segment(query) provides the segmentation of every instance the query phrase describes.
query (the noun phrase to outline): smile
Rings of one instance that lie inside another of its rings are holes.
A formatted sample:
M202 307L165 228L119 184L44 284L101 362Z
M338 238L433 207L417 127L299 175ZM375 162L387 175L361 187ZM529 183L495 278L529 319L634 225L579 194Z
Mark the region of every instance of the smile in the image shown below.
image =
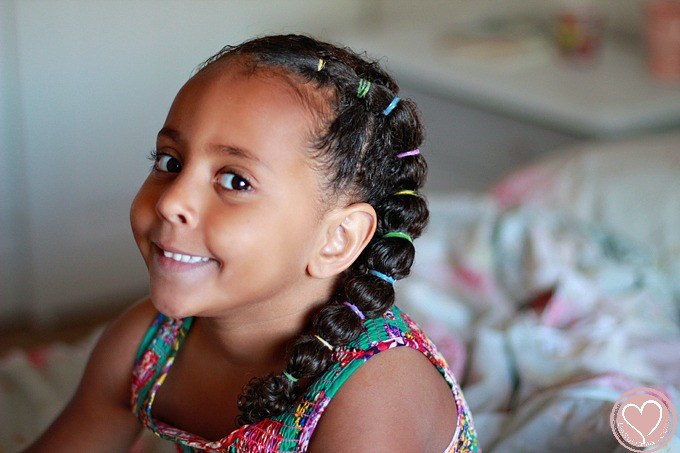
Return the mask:
M170 252L163 250L163 254L165 257L179 262L193 264L201 262L208 262L211 258L205 257L188 255L177 253Z

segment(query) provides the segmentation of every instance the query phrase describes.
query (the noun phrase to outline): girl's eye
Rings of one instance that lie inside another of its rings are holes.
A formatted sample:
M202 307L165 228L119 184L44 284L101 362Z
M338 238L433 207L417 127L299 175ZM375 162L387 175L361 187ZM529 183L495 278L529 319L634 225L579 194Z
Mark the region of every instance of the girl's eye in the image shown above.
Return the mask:
M251 184L246 179L231 172L228 172L221 175L218 181L221 186L228 190L241 191L246 191L252 188Z
M155 169L163 172L178 173L181 169L181 165L179 161L175 158L167 154L159 154L156 158L154 166Z

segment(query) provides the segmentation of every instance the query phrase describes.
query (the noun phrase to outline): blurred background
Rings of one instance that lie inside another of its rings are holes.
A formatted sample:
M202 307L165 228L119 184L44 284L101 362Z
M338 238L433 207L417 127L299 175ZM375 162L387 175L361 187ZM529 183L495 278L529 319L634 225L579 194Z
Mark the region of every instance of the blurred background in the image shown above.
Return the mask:
M677 128L680 124L680 93L673 79L673 69L651 70L646 31L649 5L642 0L560 1L532 0L366 1L263 0L183 1L2 0L0 12L0 327L52 326L94 313L115 311L146 293L145 269L134 244L128 222L128 206L150 167L146 159L173 97L198 63L225 45L266 33L301 32L350 45L382 60L421 107L429 133L424 150L432 165L428 192L481 191L519 165L561 147L587 141L606 141Z

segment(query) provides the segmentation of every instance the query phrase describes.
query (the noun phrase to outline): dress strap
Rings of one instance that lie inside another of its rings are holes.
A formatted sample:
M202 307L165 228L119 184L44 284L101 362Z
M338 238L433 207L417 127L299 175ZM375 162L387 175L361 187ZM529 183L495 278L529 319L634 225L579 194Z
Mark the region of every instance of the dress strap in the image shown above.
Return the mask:
M146 402L150 392L156 382L161 376L169 360L173 358L181 346L194 318L175 319L159 314L151 324L140 344L133 367L132 375L131 404L133 412L139 417L142 410L147 406Z

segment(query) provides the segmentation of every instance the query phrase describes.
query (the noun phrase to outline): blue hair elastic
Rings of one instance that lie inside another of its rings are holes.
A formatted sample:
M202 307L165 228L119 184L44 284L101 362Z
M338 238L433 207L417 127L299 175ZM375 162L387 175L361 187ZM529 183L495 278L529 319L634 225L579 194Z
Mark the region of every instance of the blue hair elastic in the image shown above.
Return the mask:
M392 277L390 276L373 269L372 269L367 272L383 280L392 285L394 285L396 280Z
M390 114L392 111L397 105L400 100L400 98L396 96L395 96L390 103L384 110L382 114L386 116Z

